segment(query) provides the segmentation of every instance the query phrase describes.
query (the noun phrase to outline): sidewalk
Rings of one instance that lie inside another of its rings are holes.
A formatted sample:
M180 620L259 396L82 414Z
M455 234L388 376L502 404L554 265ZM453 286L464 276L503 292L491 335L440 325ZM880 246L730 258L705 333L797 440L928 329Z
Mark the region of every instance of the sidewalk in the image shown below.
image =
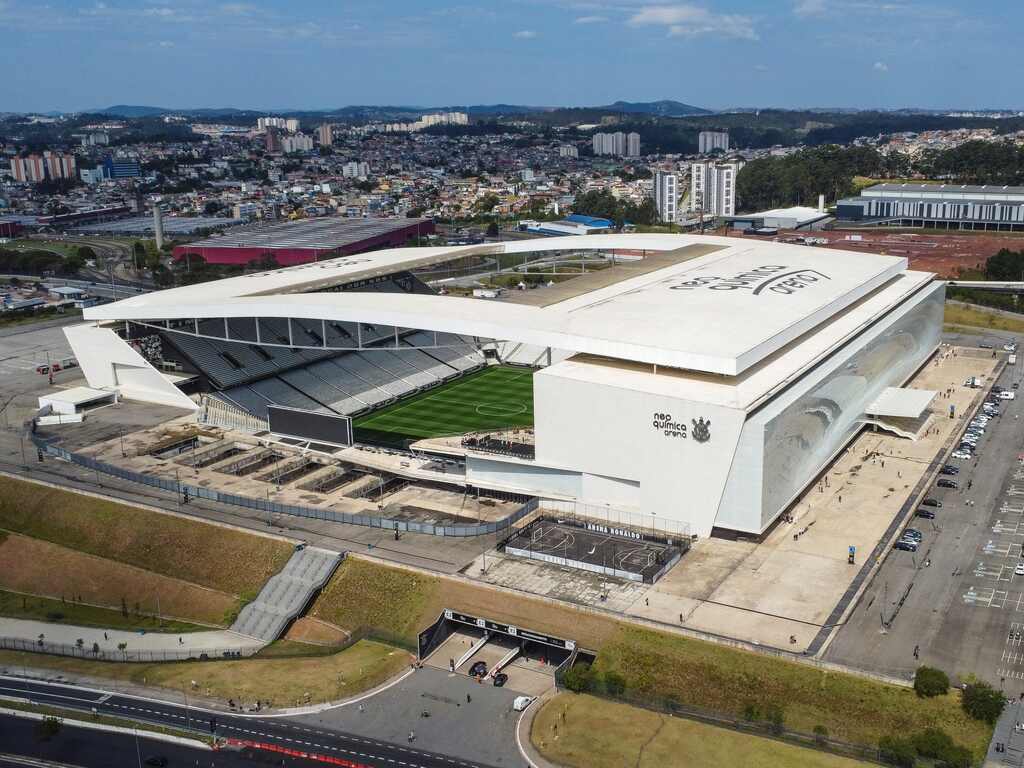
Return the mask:
M532 743L531 737L533 721L536 715L544 705L558 694L557 690L552 688L536 700L524 711L517 724L516 738L521 753L527 760L531 768L560 768L559 764L552 763L542 756Z
M83 642L81 655L86 658L102 655L125 657L130 660L143 660L152 654L157 661L161 655L182 658L206 653L219 655L225 651L236 651L246 655L254 653L266 644L261 641L227 630L205 631L176 634L106 629L19 619L0 618L0 638L38 646L41 636L44 647L58 645L69 646L72 652L80 638ZM117 647L122 643L127 644L123 652Z

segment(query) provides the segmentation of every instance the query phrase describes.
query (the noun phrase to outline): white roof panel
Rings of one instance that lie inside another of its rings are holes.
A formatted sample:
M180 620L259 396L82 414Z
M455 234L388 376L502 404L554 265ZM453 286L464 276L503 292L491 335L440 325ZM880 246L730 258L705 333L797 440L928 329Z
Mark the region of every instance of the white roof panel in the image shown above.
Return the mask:
M884 416L902 418L919 418L926 410L937 395L937 391L923 390L908 388L889 387L884 389L877 399L868 406L866 413L872 416Z
M87 319L131 320L253 316L322 318L443 331L520 342L734 377L906 272L905 258L697 235L617 235L613 234L516 241L485 246L486 252L520 253L533 251L590 250L670 251L690 245L720 246L716 251L543 307L454 297L380 293L316 293L317 284L407 268L418 263L463 255L481 247L400 249L377 252L144 295L86 310Z

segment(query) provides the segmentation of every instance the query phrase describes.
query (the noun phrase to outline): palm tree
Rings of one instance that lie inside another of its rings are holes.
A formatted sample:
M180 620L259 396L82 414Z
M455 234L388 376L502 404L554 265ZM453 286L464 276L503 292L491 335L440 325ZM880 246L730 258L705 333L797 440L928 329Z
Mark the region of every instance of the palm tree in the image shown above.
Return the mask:
M45 635L41 632L38 636L38 644L41 648L44 644Z
M84 639L80 638L77 638L75 644L77 649L81 652L83 648L84 644Z
M120 642L117 647L122 653L126 661L126 656L127 642Z

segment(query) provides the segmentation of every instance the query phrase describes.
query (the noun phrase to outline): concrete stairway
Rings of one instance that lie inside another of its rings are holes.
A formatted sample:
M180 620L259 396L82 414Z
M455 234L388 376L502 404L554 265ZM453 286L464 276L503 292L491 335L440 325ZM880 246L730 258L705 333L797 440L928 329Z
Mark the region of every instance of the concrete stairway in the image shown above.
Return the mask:
M283 569L268 581L255 600L244 607L230 629L235 632L269 642L277 640L290 621L300 614L307 605L315 591L323 587L340 563L343 555L327 550L308 546L295 551Z

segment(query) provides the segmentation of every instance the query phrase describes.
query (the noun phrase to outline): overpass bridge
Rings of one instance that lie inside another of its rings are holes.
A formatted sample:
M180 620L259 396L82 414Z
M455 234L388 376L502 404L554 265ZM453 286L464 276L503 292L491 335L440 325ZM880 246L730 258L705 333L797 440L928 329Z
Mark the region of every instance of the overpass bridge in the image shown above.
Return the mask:
M957 288L983 290L991 292L1019 294L1024 294L1024 281L981 281L947 280L947 286Z

